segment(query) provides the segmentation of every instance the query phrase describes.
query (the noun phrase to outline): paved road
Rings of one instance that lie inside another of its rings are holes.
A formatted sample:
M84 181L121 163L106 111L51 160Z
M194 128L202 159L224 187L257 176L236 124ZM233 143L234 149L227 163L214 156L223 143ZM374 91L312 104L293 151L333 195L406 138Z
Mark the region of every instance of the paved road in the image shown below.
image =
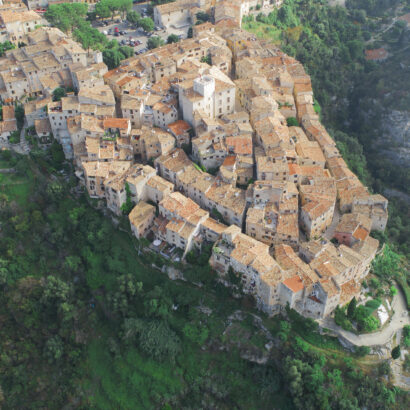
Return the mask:
M25 138L25 135L26 123L21 130L20 139L20 143L16 144L11 144L7 141L1 140L0 138L0 149L5 148L9 150L12 150L20 154L27 155L29 154L30 150L28 143Z
M319 322L320 326L330 329L344 338L351 343L357 346L377 346L384 345L390 342L397 331L406 325L410 325L410 321L404 296L400 289L398 293L393 299L392 306L395 312L390 322L381 330L377 332L366 334L357 335L351 332L345 330L335 324L333 318L326 318L320 321Z

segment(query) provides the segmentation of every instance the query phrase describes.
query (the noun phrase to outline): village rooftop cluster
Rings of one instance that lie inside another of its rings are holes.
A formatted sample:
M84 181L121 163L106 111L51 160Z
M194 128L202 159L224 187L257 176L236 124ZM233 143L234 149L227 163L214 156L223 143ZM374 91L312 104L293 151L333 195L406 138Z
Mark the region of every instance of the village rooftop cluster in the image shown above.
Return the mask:
M233 2L220 2L217 10L227 10L215 25L208 23L194 26L193 37L123 61L119 68L108 71L99 52L88 52L56 28L42 27L25 34L26 46L8 51L0 61L0 94L3 101L3 121L13 121L12 102L30 97L24 106L27 124L34 127L39 137L53 136L62 144L66 158L73 160L78 178L86 188L90 197L105 200L108 208L118 216L131 201L133 207L129 215L132 232L137 238L148 237L155 242L181 249L182 256L209 243L214 244L209 264L224 278L230 268L241 276L244 291L254 296L260 308L273 315L288 304L305 316L322 318L357 295L378 248L378 241L370 236L371 230L384 230L388 216L386 199L380 195L372 195L349 169L315 111L311 80L300 63L282 52L273 44L259 40L241 29L237 14L229 17ZM76 90L59 101L52 101L53 89L62 86ZM164 20L165 10L172 14L179 2L156 7L155 16Z

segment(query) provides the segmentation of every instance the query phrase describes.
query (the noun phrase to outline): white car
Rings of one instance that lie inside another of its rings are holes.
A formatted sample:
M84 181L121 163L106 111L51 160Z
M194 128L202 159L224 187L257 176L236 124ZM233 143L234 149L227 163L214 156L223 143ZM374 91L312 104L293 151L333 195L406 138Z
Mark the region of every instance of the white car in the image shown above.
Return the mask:
M108 33L105 29L103 32L104 35L108 35Z

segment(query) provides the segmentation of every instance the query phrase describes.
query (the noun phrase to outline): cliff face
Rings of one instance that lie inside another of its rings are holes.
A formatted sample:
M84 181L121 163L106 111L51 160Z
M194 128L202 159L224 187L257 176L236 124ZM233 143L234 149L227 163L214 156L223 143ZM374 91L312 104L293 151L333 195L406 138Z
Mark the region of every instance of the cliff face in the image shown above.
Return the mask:
M378 141L378 145L381 152L385 153L387 159L401 166L410 167L410 111L389 110L386 114L385 119L383 122L382 130L382 134Z

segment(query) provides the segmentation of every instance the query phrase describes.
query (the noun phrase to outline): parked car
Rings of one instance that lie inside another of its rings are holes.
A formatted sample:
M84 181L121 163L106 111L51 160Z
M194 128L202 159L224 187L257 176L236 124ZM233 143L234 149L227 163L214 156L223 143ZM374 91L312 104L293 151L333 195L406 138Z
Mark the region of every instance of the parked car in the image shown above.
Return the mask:
M126 35L127 34L126 31L122 30L123 31L120 31L121 36L122 35Z
M115 32L114 35L115 36L117 37L121 35L120 34L119 32Z
M141 45L142 44L140 40L136 40L135 43L137 45Z
M110 29L112 28L108 29L108 34L112 34L112 29Z
M104 30L103 33L104 35L108 35L108 31Z

